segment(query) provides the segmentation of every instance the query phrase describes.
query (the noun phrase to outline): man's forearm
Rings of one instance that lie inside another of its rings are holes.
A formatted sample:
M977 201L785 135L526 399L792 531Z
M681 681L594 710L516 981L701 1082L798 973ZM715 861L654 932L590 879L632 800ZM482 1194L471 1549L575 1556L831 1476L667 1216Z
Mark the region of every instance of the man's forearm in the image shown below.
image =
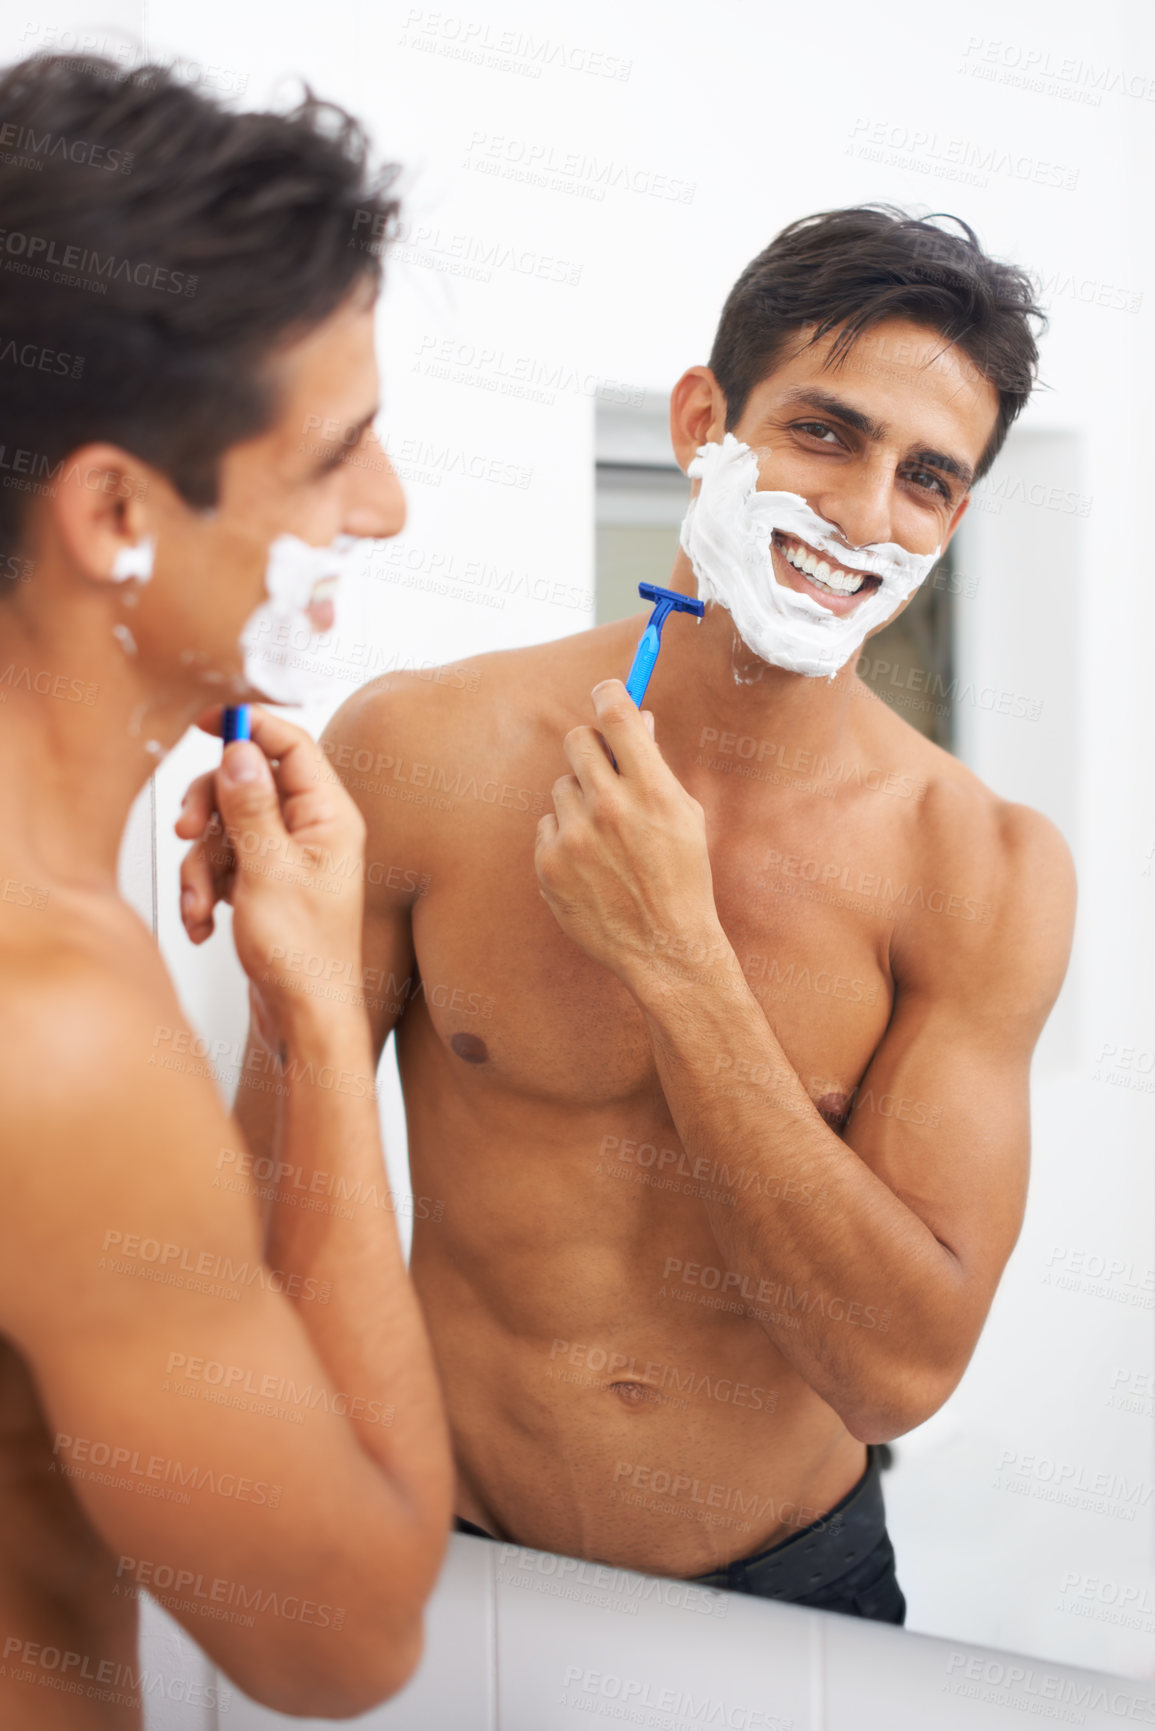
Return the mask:
M680 1137L690 1157L726 1162L734 1199L703 1202L719 1249L722 1270L791 1364L852 1426L900 1428L949 1369L954 1338L952 1297L961 1275L956 1260L921 1221L827 1125L817 1111L748 987L723 933L702 945L719 960L698 975L664 960L629 982L647 1021L662 1087Z
M272 1159L278 1133L279 1103L285 1083L273 1054L268 1051L250 1026L232 1110L234 1119L242 1131L246 1148L254 1162Z
M448 1525L453 1475L441 1399L424 1320L405 1268L382 1156L372 1050L367 1020L359 1009L316 1018L290 1036L283 1071L286 1092L281 1101L274 1160L292 1176L275 1185L268 1216L266 1259L288 1277L286 1289L330 1375L363 1447L382 1465L417 1514Z

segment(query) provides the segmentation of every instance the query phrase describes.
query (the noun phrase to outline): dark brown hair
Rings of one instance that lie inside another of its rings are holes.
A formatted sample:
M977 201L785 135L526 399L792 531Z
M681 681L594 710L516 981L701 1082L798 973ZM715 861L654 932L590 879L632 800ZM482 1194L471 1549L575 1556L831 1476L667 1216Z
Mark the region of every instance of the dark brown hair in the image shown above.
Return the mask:
M0 170L0 360L0 430L10 472L15 450L25 453L17 468L49 480L70 453L91 440L110 440L162 470L190 505L215 504L223 451L269 426L277 410L266 362L275 346L321 322L365 279L378 284L382 246L399 208L388 192L399 170L391 165L372 172L365 133L351 116L308 91L293 110L283 114L230 111L156 64L124 69L110 60L47 54L24 60L0 74L0 124L12 145ZM0 491L0 550L18 551L28 492L16 491L6 473ZM38 352L56 358L37 366Z
M1030 320L1045 324L1030 277L1015 266L988 258L968 224L950 215L914 219L895 207L880 205L833 210L790 223L746 268L726 299L709 362L726 400L728 429L740 420L752 388L776 369L792 336L811 326L810 344L838 330L828 361L835 366L863 332L884 319L900 316L936 331L968 355L999 393L999 408L994 430L977 468L979 478L988 471L1011 424L1026 403L1038 372L1038 351ZM936 226L940 220L957 225L958 233Z

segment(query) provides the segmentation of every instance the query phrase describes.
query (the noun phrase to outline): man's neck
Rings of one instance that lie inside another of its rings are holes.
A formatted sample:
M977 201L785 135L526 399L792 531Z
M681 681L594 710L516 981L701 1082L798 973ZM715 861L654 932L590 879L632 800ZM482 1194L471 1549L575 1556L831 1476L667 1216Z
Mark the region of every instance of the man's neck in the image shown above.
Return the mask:
M46 884L67 884L100 892L115 890L120 844L132 803L162 759L212 699L185 686L175 692L114 638L106 621L71 617L60 629L36 630L15 610L0 604L0 798L4 802L4 862L18 855L21 868Z
M858 708L854 701L856 682L853 659L832 680L789 673L759 659L739 638L728 611L710 606L700 624L682 616L671 617L664 628L662 649L643 706L654 711L657 734L665 756L675 770L716 749L755 762L764 762L777 748L826 755L847 750Z

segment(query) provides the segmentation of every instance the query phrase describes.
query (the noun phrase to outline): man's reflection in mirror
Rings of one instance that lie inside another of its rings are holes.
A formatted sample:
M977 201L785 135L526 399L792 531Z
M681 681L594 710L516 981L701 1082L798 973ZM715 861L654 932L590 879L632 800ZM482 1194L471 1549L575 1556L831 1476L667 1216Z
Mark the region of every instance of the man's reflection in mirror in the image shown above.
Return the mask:
M963 1376L1021 1224L1027 1180L1029 1058L1064 976L1072 924L1073 868L1050 822L1002 799L868 692L853 672L861 642L904 608L952 536L1032 387L1037 360L1030 281L985 254L967 226L863 207L794 222L751 263L727 299L708 366L691 366L672 391L671 441L694 498L668 585L707 602L703 622L673 616L640 714L623 687L645 615L541 645L485 655L433 679L392 675L351 697L327 730L323 748L366 819L369 856L391 867L367 888L364 972L377 1054L395 1027L417 1210L411 1262L445 1388L456 1456L460 1527L532 1547L892 1622L905 1616L880 1490L878 1448L929 1419ZM269 1147L276 1115L256 1088L238 1106L252 1147Z

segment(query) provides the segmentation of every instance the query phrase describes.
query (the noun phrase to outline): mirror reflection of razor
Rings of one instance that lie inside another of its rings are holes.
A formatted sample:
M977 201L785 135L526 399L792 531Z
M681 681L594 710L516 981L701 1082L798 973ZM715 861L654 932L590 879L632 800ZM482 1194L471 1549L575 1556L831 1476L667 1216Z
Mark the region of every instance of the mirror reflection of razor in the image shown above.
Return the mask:
M670 613L676 611L688 613L700 620L704 613L704 603L668 589L646 583L639 583L639 596L656 604L638 645L625 686L636 705L640 708L659 653L662 628Z

